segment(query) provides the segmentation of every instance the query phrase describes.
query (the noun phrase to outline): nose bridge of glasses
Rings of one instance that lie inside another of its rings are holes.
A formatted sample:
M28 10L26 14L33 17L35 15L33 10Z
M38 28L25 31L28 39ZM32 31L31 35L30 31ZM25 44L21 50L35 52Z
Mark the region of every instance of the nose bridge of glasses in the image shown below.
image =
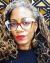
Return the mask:
M18 26L22 24L20 23L22 23L20 18L18 18L17 21L16 21Z
M21 26L21 22L19 23L18 21L17 23L18 27L20 25Z

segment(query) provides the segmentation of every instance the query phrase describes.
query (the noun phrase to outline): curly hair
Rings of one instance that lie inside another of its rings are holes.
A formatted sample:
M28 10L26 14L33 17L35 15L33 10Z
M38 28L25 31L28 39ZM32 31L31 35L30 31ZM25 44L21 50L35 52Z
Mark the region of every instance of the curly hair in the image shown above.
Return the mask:
M7 6L4 12L3 11L2 20L0 22L1 38L0 36L1 39L0 44L0 60L2 60L9 57L10 56L14 58L16 58L17 54L18 54L17 45L15 42L15 41L12 36L11 32L8 32L10 31L6 28L5 23L5 21L9 20L10 22L10 16L13 9L17 7L25 7L31 10L32 12L33 19L34 17L36 21L37 21L38 25L37 31L35 32L32 42L33 46L32 44L33 48L37 48L36 49L35 53L36 51L38 55L39 55L37 61L38 59L39 63L43 62L42 63L47 60L44 59L47 59L45 57L45 53L48 57L49 55L48 53L49 51L50 46L49 48L50 44L49 46L50 43L50 41L49 37L50 39L49 35L49 31L46 25L46 22L42 14L40 14L38 10L33 6L31 6L33 5L28 2L24 1L14 1L12 2L8 5ZM39 61L39 59L40 59L40 60ZM47 61L47 62L48 62L49 61Z

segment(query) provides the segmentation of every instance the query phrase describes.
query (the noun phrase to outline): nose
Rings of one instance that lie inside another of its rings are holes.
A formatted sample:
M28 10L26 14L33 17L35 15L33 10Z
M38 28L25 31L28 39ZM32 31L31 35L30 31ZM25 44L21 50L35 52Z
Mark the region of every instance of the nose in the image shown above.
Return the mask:
M21 26L18 25L17 30L16 28L16 32L20 32L24 31Z

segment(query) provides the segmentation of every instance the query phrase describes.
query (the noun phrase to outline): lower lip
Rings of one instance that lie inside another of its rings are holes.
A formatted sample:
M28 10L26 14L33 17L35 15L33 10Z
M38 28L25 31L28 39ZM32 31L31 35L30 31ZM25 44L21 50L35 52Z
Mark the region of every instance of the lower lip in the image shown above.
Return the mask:
M24 40L25 36L23 35L21 36L16 36L16 39L20 41L23 40Z

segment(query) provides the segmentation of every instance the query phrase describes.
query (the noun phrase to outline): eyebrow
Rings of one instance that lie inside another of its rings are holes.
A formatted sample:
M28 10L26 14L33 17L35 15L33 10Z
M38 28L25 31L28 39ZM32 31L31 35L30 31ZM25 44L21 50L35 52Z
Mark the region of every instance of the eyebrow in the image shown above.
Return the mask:
M10 22L16 22L18 20L12 19L11 18Z
M23 22L23 21L27 21L26 19L28 18L28 19L30 19L29 17L23 17L23 18L21 18L21 20ZM10 20L11 22L17 22L18 17L17 19L12 19ZM31 17L32 20L34 19ZM29 20L28 21L29 21Z
M11 19L10 21L14 22L15 21L16 23L17 19L20 19L18 18L16 19ZM25 21L26 17L22 17L24 18L21 18L21 21Z

